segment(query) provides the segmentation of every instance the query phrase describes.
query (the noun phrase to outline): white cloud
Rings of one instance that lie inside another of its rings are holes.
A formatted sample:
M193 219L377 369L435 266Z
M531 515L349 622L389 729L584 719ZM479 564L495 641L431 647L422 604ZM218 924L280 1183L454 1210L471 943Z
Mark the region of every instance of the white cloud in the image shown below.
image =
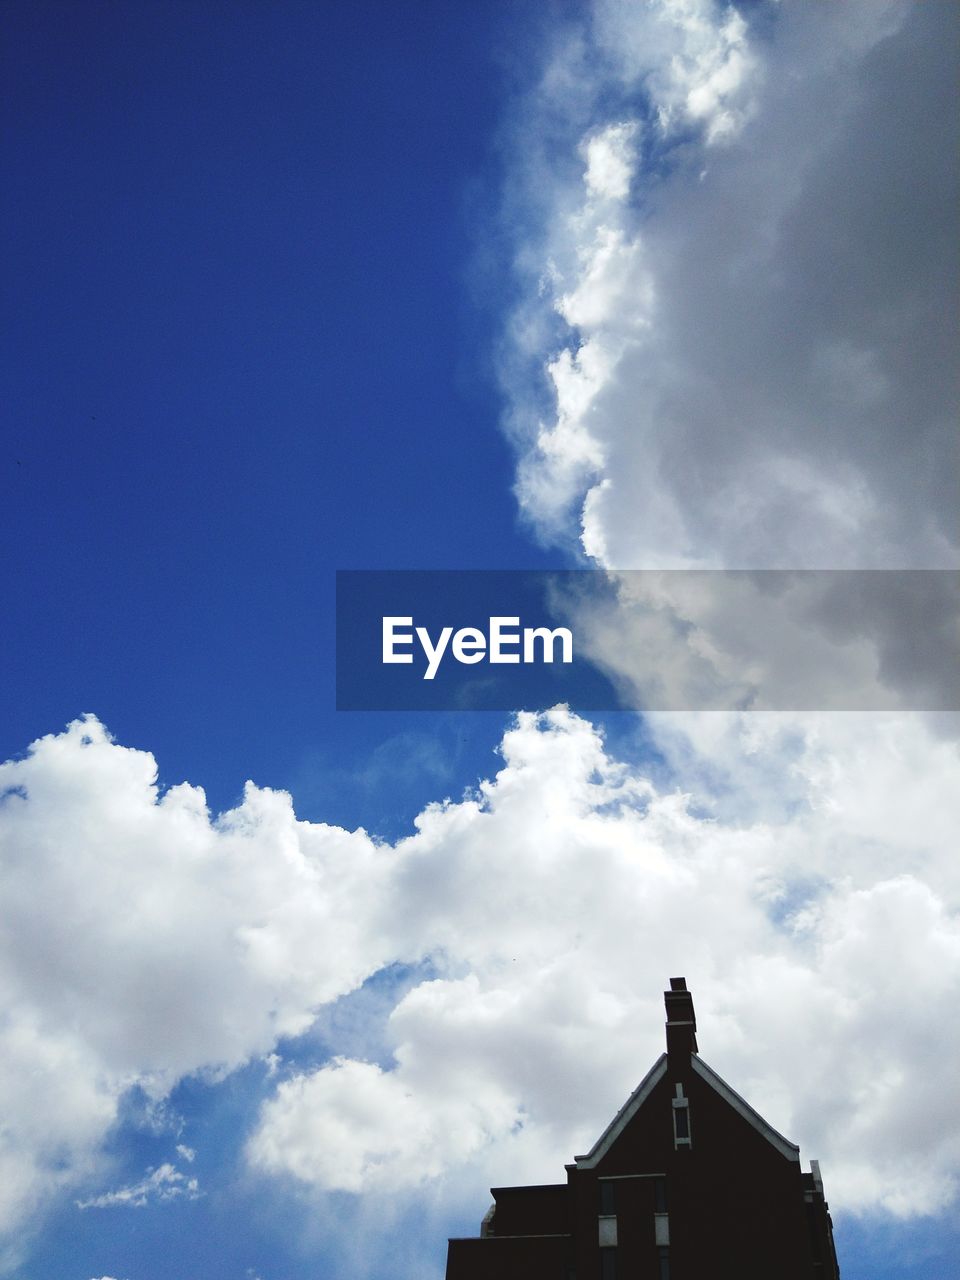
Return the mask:
M0 1141L0 1236L10 1233L37 1210L50 1192L70 1185L71 1179L92 1172L94 1153L115 1115L117 1094L102 1082L97 1057L84 1042L82 1033L64 1021L49 1019L42 1005L26 1005L14 999L7 973L2 974L4 1014L0 1027L0 1106L6 1119Z
M10 1176L0 1179L0 1229L15 1226L51 1189L91 1177L93 1153L117 1114L118 1099L135 1082L160 1099L181 1076L195 1071L222 1072L273 1049L279 1036L305 1030L320 1005L355 986L391 955L380 926L366 911L383 908L379 884L389 856L363 833L296 822L289 796L248 786L241 806L212 821L200 790L183 784L158 795L153 757L112 743L101 724L90 718L34 744L27 758L0 766L0 988L6 1013L0 1029L0 1103L7 1118L0 1144L0 1161Z
M300 1180L332 1190L365 1191L417 1185L442 1174L452 1165L461 1164L489 1142L492 1135L507 1133L517 1120L516 1101L494 1080L470 1082L481 1087L466 1098L459 1087L452 1097L416 1090L397 1072L386 1072L374 1064L338 1059L331 1064L307 1075L298 1075L280 1085L274 1098L264 1105L260 1125L248 1148L251 1160L262 1169L291 1174Z
M950 1014L960 986L959 875L951 849L959 822L956 748L910 716L871 717L869 734L850 716L819 717L800 734L790 717L686 717L675 734L667 715L656 726L667 761L658 780L616 760L590 724L559 708L541 717L524 714L502 739L503 769L474 796L429 807L396 848L377 847L363 834L295 821L288 798L250 788L240 809L214 822L189 787L157 796L151 757L113 744L94 720L40 741L26 759L2 766L3 980L12 1014L0 1029L0 1104L11 1120L4 1139L5 1173L7 1227L29 1218L57 1187L95 1183L97 1152L125 1088L138 1081L160 1098L181 1074L264 1056L281 1029L307 1027L319 1006L392 961L429 958L434 976L407 989L387 1021L388 1058L378 1065L344 1055L314 1071L277 1070L247 1153L255 1166L317 1188L390 1193L438 1177L553 1178L573 1153L591 1142L661 1048L660 988L671 973L687 973L701 1010L703 1055L826 1169L832 1204L928 1212L950 1199L960 1156L948 1125L930 1126L925 1100L935 1092L942 1115L955 1105L959 1029ZM83 1195L82 1204L137 1204L154 1194L190 1192L191 1178L166 1164L134 1186ZM663 779L687 776L694 800Z
M795 794L788 805L775 788L763 815L700 817L684 795L657 789L609 757L590 725L559 710L541 719L524 715L504 739L505 767L477 800L427 810L414 837L400 845L393 895L413 949L430 945L447 972L410 990L389 1019L397 1066L391 1070L343 1060L286 1082L266 1107L248 1153L256 1164L320 1187L402 1189L467 1160L492 1179L550 1178L591 1141L662 1047L659 990L668 973L686 972L701 1008L703 1055L829 1171L831 1202L839 1206L884 1207L903 1214L934 1210L951 1198L960 1150L947 1131L930 1125L913 1082L921 1072L947 1111L957 1103L952 1067L960 1042L950 1011L960 989L960 936L953 913L960 891L949 835L957 821L957 752L910 718L893 717L865 737L826 718L792 747ZM745 760L758 751L769 762L774 738L761 745L749 721L727 720L728 737ZM731 789L749 790L747 767ZM895 973L883 962L893 949L899 957Z
M753 86L758 76L758 66L743 17L733 5L721 8L712 0L659 0L642 7L615 0L596 5L594 36L621 77L629 82L642 83L650 96L661 128L666 132L681 126L700 126L706 146L734 138L751 113Z
M150 1201L165 1202L181 1198L196 1199L201 1195L197 1178L185 1175L170 1163L164 1163L146 1174L138 1183L76 1202L79 1209L126 1207L145 1207Z
M592 199L622 201L628 196L634 168L632 147L638 126L635 122L609 126L586 141L581 148L586 164L584 183Z

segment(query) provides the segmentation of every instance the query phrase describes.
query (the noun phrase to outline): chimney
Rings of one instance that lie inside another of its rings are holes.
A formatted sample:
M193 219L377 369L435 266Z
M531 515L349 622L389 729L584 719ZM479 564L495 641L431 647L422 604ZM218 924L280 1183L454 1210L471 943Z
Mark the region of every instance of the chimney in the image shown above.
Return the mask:
M668 1058L677 1062L678 1066L685 1065L690 1054L698 1052L696 1036L696 1022L692 996L687 990L685 977L670 978L670 990L664 992L664 996L667 1019L666 1024L666 1034Z

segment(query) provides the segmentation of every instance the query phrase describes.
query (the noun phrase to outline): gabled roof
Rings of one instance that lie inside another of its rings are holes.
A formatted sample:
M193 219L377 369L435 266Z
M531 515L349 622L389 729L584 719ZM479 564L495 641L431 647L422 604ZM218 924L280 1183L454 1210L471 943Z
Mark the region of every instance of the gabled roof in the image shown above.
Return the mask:
M693 1070L713 1088L723 1099L788 1160L799 1162L799 1147L791 1142L776 1130L697 1055L691 1055L691 1065Z
M576 1167L583 1169L593 1168L602 1159L667 1071L667 1054L662 1054L607 1127L587 1155L575 1156Z
M592 1169L601 1161L645 1102L667 1071L668 1056L663 1053L615 1116L588 1154L574 1157L577 1169ZM690 1058L692 1069L734 1110L744 1119L786 1159L799 1162L799 1147L792 1143L775 1129L694 1052Z

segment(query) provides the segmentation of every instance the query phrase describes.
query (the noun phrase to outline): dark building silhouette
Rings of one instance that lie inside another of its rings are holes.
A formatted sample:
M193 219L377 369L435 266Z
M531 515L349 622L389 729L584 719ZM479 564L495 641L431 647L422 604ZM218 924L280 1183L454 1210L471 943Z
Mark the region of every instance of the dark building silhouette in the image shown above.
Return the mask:
M492 1188L494 1204L482 1222L480 1238L449 1240L446 1280L701 1280L731 1276L741 1280L839 1280L830 1216L816 1160L807 1174L801 1171L798 1147L779 1134L699 1057L693 1001L683 978L674 978L665 994L667 1048L588 1153L566 1166L566 1184Z

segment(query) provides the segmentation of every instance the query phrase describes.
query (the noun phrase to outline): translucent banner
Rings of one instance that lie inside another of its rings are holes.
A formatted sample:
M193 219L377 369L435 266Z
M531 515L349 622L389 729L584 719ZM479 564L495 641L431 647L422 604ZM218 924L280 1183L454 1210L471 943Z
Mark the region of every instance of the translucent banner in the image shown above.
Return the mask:
M822 570L814 571L447 571L342 571L337 574L336 693L339 710L517 710L565 702L576 710L891 710L953 711L960 708L960 573L941 570L869 571Z

